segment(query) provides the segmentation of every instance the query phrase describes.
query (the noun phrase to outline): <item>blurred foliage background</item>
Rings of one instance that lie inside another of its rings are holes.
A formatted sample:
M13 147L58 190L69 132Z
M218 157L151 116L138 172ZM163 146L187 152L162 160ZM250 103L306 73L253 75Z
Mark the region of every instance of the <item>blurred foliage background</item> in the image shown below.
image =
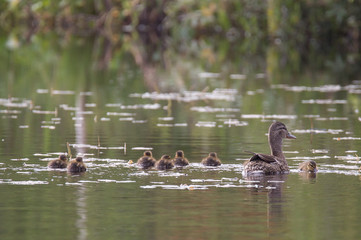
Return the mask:
M13 51L27 44L38 44L43 50L58 51L70 45L74 48L85 45L92 50L89 56L96 60L95 70L116 70L125 59L131 59L134 64L140 67L149 88L156 89L152 84L152 76L156 63L159 76L159 66L166 68L175 67L186 69L185 63L200 71L225 72L266 72L270 78L290 78L295 73L303 72L307 69L325 69L333 71L341 82L359 77L360 53L361 1L355 0L336 1L326 0L315 1L307 0L300 1L282 0L205 0L201 1L183 0L103 0L99 1L69 0L56 1L46 0L9 0L0 2L0 22L1 44L7 48L0 51ZM48 54L51 59L57 55ZM181 67L179 61L184 62Z

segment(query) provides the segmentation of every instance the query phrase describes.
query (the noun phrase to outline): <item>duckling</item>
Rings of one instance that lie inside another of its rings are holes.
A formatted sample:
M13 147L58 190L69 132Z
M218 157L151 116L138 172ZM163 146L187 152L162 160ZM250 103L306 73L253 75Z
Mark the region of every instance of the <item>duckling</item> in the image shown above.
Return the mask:
M67 166L67 159L66 155L62 154L63 155L60 155L58 159L51 160L48 164L48 167L51 168L66 168Z
M206 166L217 166L221 165L221 162L219 158L218 158L216 153L215 152L211 152L207 157L202 159L201 164L205 165Z
M306 161L305 161L299 164L299 168L297 168L301 171L308 172L316 172L318 171L316 162L312 160L308 160Z
M69 163L67 167L68 171L71 172L85 172L86 170L86 165L84 164L83 159L82 157L77 157L77 158L69 162Z
M175 158L172 159L172 163L173 162L175 166L184 166L189 165L189 163L188 159L184 157L184 152L182 150L178 150L175 155Z
M170 169L174 167L174 165L170 157L171 156L165 155L164 155L155 163L155 167L159 170L165 170Z
M146 151L142 154L144 155L138 159L137 164L139 166L145 169L147 169L155 166L156 160L153 158L152 153L151 151Z
M270 125L269 129L268 140L271 151L271 155L250 152L254 155L248 161L244 163L244 169L243 173L246 175L255 173L259 173L267 175L280 173L284 173L289 171L288 165L282 150L283 139L286 138L295 139L296 137L291 134L283 123L279 122L275 122Z

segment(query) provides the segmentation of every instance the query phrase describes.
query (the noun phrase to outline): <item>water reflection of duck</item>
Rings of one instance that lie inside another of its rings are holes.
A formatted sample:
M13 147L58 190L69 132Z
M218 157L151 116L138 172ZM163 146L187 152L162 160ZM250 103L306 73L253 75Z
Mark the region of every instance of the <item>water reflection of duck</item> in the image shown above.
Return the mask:
M219 158L218 158L216 153L215 152L211 152L207 157L202 159L201 164L205 165L206 166L217 166L221 165L221 162Z
M69 163L67 168L69 172L85 172L86 170L86 166L83 161L83 158L81 157L77 157L77 158L69 162Z
M184 152L182 150L178 150L175 155L175 158L173 159L172 160L175 166L184 166L189 165L189 163L188 159L184 157Z
M139 166L145 169L150 168L155 166L156 160L153 158L152 153L151 151L146 151L142 154L144 155L138 159L137 164Z
M315 172L319 169L317 169L317 165L315 161L311 160L306 160L308 161L305 161L299 164L299 168L297 168L301 171L310 172Z
M170 157L171 156L165 155L164 155L155 163L155 167L159 170L165 170L170 169L174 167L174 165Z
M295 139L296 137L289 133L284 123L278 122L273 122L269 128L269 132L268 139L271 151L271 155L269 155L258 153L251 153L254 154L248 161L244 163L244 173L247 174L257 173L268 174L274 174L288 172L289 168L287 162L283 153L282 148L283 138Z
M51 168L66 168L67 166L67 159L66 155L62 154L63 155L60 155L58 159L51 160L48 164L48 167Z

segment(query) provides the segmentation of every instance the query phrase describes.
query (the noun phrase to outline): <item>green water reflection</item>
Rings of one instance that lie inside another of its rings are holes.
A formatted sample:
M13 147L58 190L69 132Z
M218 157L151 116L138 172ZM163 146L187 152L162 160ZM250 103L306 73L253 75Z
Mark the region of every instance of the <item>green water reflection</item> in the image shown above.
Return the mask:
M361 197L357 155L360 147L360 92L359 71L341 57L315 56L315 61L304 61L297 51L273 45L252 51L222 40L201 39L190 44L188 51L181 52L174 44L164 48L153 45L144 45L141 38L125 36L121 46L112 46L111 50L103 49L106 40L101 38L71 39L64 43L50 34L36 36L32 44L23 44L18 50L0 49L0 99L0 140L0 189L2 198L0 202L0 239L109 239L114 238L135 239L355 239L361 235L360 224L361 208L357 202ZM279 117L298 138L293 141L286 141L284 146L292 172L287 175L259 179L254 183L241 175L243 161L250 156L243 151L268 152L266 133L270 122ZM136 161L142 152L134 147L151 147L156 158L182 148L192 164L188 169L161 172L153 170L144 172L126 163L130 160ZM49 171L46 167L47 160L66 150L66 142L93 146L72 147L73 153L85 153L88 170L83 176L72 176L65 172ZM132 94L149 92L182 94L186 91L197 91L211 94L216 88L236 90L236 94L226 93L233 100L205 99L194 101L151 99ZM302 175L296 171L298 162L314 157L320 169L316 176ZM225 166L218 169L207 169L198 165L200 159L212 151L217 152ZM326 99L339 102L317 105L309 100ZM245 125L236 126L229 120L237 120ZM8 39L2 36L0 43L3 47ZM110 60L105 57L108 50L113 54ZM309 132L305 130L320 130L328 133ZM200 126L208 121L214 127ZM193 185L201 185L200 189L188 187ZM126 153L122 148L125 142L127 147ZM295 86L308 88L294 90ZM178 187L168 190L167 185ZM51 111L45 115L38 111ZM248 117L252 114L262 117Z

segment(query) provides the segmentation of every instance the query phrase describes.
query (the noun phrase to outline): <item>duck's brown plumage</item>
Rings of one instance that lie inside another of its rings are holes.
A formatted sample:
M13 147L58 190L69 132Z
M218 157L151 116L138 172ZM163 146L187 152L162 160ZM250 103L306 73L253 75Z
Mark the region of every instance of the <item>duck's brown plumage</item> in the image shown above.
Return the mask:
M315 161L311 160L306 160L308 161L305 161L299 164L299 168L297 168L301 171L308 172L317 172L318 168L317 170L317 165Z
M67 168L67 159L66 155L62 155L64 154L60 155L58 159L51 160L48 164L48 167L51 168Z
M153 158L152 153L151 151L145 151L143 154L143 156L139 158L137 162L138 166L143 167L141 168L147 169L155 166L156 160Z
M287 162L283 153L282 148L283 138L295 139L296 137L289 133L284 123L278 122L273 122L269 128L269 132L268 139L271 151L271 155L256 153L252 153L253 155L244 165L244 173L247 174L257 173L270 174L274 174L288 172L289 168Z
M86 166L83 161L83 158L81 157L77 157L77 158L69 162L69 163L67 168L69 172L85 172L86 170Z
M206 166L217 166L221 165L221 162L219 158L218 158L216 153L215 152L211 152L207 157L202 159L201 164L205 165Z
M178 150L176 153L175 158L171 160L173 161L171 162L173 162L175 166L184 166L189 165L189 163L188 159L184 157L184 152L182 150Z
M157 168L159 170L164 170L171 169L175 166L174 165L170 157L171 156L165 155L163 155L155 164L155 168Z

